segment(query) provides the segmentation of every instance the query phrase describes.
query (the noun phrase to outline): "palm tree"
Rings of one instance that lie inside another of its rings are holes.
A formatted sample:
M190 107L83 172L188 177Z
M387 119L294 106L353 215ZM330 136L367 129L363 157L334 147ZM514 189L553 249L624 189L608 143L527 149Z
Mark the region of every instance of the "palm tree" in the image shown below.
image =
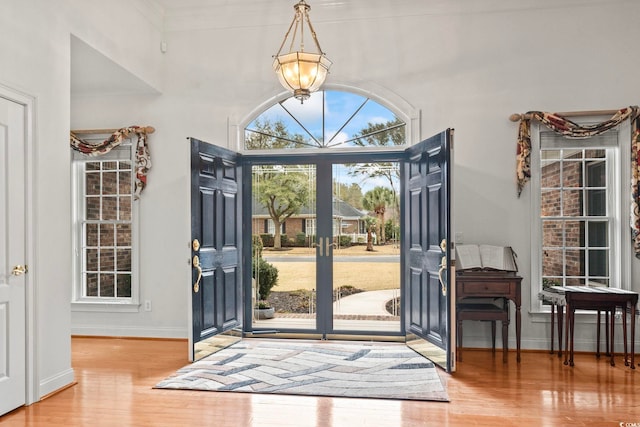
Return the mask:
M375 229L377 221L376 219L370 216L367 216L363 218L363 219L367 233L367 242L366 251L374 251L373 246L373 242L372 233Z
M364 194L363 207L371 212L374 212L377 219L378 237L378 244L383 244L386 240L384 225L384 218L387 206L394 203L394 195L393 191L386 187L378 186Z

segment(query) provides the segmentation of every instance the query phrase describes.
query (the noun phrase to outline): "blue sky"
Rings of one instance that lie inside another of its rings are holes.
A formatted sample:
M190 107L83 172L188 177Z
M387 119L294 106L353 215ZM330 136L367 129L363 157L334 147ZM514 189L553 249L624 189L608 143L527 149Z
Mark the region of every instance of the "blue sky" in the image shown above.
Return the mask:
M320 91L311 94L311 97L302 104L296 99L292 97L283 102L283 105L277 104L273 106L260 115L257 119L263 119L267 118L272 122L280 120L288 127L291 133L301 134L310 139L304 127L317 139L321 141L324 135L325 142L332 141L331 145L347 140L371 123L381 123L392 121L397 117L390 110L374 101L363 96L347 92L337 91ZM344 128L339 130L345 123L357 110L358 112ZM299 125L286 111L287 109L300 123ZM255 125L255 120L247 127L251 128ZM324 116L323 113L323 94L324 98Z
M395 120L396 117L392 111L376 102L363 96L347 92L337 91L320 91L311 94L310 98L303 103L292 97L283 102L283 105L275 104L260 115L256 120L282 121L288 128L291 133L303 134L309 141L310 138L304 127L321 142L324 133L324 138L328 141L337 134L329 145L339 144L339 148L353 145L341 145L340 142L351 138L371 123L383 123ZM347 184L355 182L361 186L363 193L377 186L389 187L389 183L385 178L365 179L360 176L354 177L348 176L348 168L342 165L334 165L334 179ZM247 126L250 129L255 127L255 120ZM343 129L339 129L351 118L349 122ZM292 115L301 123L299 124L291 117ZM324 118L323 115L323 95L324 97ZM397 182L394 186L399 189Z

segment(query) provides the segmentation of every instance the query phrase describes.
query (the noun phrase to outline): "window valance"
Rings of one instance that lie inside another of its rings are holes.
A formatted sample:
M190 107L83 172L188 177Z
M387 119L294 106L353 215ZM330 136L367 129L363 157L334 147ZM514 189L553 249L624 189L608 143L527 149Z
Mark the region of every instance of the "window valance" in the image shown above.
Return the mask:
M519 125L517 147L517 161L516 170L517 194L519 198L526 183L530 180L531 174L530 160L531 150L530 127L531 120L537 120L551 130L571 139L585 139L603 133L619 125L626 120L630 120L632 127L631 150L631 202L630 223L635 256L640 259L640 203L638 190L640 182L640 122L639 117L640 111L638 106L629 106L617 110L611 118L600 123L585 125L580 125L557 113L553 113L537 111L530 111L524 114L511 116L513 121L520 121Z
M154 128L149 126L144 127L138 126L129 126L114 131L110 137L99 143L94 143L88 142L78 137L75 133L82 133L82 131L70 132L70 144L72 149L90 156L97 156L108 153L114 148L120 145L124 139L133 134L138 136L135 149L135 167L136 171L135 178L134 198L137 200L146 186L147 180L147 174L151 167L151 162L150 155L147 143L147 135L154 132ZM103 131L99 133L107 133L109 131ZM97 131L91 131L91 133L98 133Z

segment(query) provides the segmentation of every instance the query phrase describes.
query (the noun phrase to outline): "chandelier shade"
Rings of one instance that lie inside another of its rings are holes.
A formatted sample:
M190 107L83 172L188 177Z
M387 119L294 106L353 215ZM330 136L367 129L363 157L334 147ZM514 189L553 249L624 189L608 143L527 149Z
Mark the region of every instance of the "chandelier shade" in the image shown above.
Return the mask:
M302 102L310 97L311 93L317 91L324 82L332 63L322 51L311 23L308 14L311 7L302 0L294 6L295 15L277 54L274 56L273 67L282 86L293 93L294 97ZM305 21L318 52L305 52L304 45ZM288 53L282 53L283 48L294 29L290 43L290 49ZM294 50L295 39L299 39L299 50Z

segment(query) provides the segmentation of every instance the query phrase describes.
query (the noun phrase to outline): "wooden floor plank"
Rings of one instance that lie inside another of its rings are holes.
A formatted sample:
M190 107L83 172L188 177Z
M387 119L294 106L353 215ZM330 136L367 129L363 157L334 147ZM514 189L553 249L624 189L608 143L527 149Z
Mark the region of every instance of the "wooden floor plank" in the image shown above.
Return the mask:
M312 426L498 426L619 426L621 422L640 424L640 389L636 383L637 371L626 368L619 356L615 367L610 366L607 358L596 359L593 354L576 354L574 368L563 365L559 357L543 352L524 352L520 364L516 364L514 352L509 354L509 362L503 365L500 351L495 356L489 351L465 351L465 361L458 364L458 372L450 376L440 371L449 393L450 403L249 394L224 392L207 392L152 389L153 385L187 363L187 342L171 340L118 339L74 337L72 341L73 366L78 384L56 394L39 403L19 409L0 418L0 425L5 426L179 426L185 425L229 427Z

